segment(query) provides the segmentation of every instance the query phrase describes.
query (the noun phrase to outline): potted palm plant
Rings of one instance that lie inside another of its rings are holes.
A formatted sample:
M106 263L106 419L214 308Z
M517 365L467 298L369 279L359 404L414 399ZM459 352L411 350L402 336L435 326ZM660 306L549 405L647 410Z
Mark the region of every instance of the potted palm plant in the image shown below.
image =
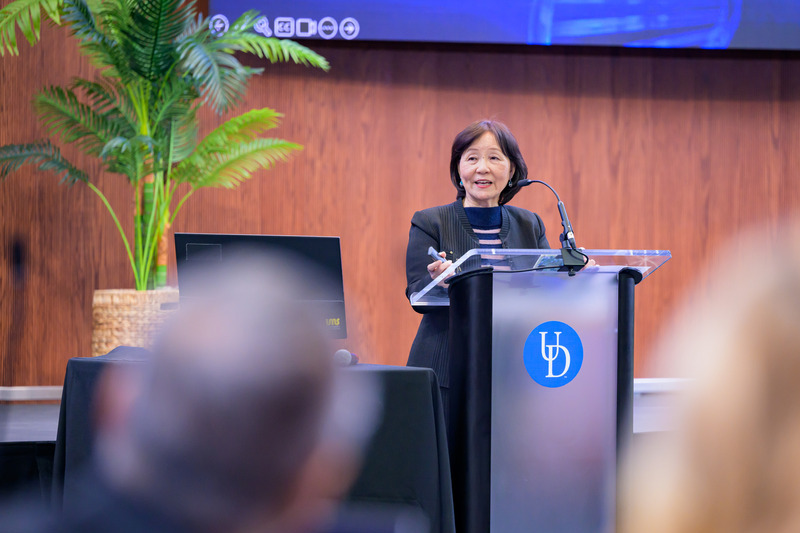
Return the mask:
M25 164L59 175L63 183L85 185L95 193L107 209L121 237L134 276L135 291L154 306L157 321L161 297L145 291L166 286L168 231L180 209L194 192L203 187L236 187L256 170L269 168L302 147L297 144L263 135L278 125L282 114L268 108L252 109L227 120L201 139L198 135L198 110L205 105L220 114L233 108L243 95L250 77L264 70L243 65L236 57L236 53L252 54L273 63L288 61L328 70L327 60L309 49L291 40L264 37L251 30L259 18L257 12L246 12L224 33L216 33L190 0L14 0L0 11L0 54L17 54L16 29L33 45L39 40L42 15L58 25L68 25L81 50L97 68L95 79L75 78L69 86L48 86L34 97L33 107L53 138L29 143L0 146L0 181ZM105 170L126 177L134 200L134 219L130 236L112 205L88 174L66 159L54 141L75 144L83 153L100 160ZM111 338L106 346L128 342ZM145 323L140 338L152 327ZM104 354L104 346L92 350Z

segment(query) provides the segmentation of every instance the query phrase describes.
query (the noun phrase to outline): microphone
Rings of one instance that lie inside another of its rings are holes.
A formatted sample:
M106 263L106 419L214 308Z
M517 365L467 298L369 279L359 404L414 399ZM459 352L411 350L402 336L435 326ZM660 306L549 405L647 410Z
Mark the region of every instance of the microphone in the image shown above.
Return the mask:
M357 355L352 353L345 349L340 349L335 352L333 356L335 364L342 366L351 366L357 364L359 360Z
M578 250L575 240L573 229L566 212L565 205L561 200L555 189L545 182L540 180L523 179L518 182L520 188L536 183L544 185L552 191L557 200L557 205L563 230L559 238L562 245L562 257L564 266L563 270L568 270L570 276L572 276L578 271L585 266L588 261L588 257Z

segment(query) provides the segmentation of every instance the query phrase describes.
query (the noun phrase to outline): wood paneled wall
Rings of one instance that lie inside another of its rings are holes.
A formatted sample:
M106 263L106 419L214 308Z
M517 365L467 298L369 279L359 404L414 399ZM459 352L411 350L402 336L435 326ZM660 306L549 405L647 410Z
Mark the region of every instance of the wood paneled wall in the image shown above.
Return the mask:
M269 106L286 114L277 136L304 144L305 151L235 190L205 190L194 195L174 224L176 231L341 235L350 338L342 344L368 362L403 365L419 320L405 299L404 257L410 218L415 210L452 201L454 192L448 178L449 146L455 134L475 118L494 117L507 123L519 140L532 177L548 180L565 200L580 245L589 248L671 249L674 258L637 289L636 374L649 376L648 355L662 325L723 241L755 223L768 223L776 234L781 216L800 210L800 62L796 56L769 53L640 51L570 48L344 44L315 42L314 47L329 59L333 68L328 74L292 65L267 66L265 75L254 79L242 107ZM0 185L0 385L60 385L67 358L90 353L92 290L133 286L123 247L107 212L86 186L61 186L53 176L25 169ZM32 50L24 43L21 56L0 59L0 144L32 141L45 135L30 109L31 95L48 84L64 84L74 75L89 76L91 69L62 29L45 28L43 42ZM512 203L543 215L551 243L557 243L560 226L554 199L544 187L524 189ZM131 212L131 191L122 177L100 174L97 165L78 158L127 221ZM221 119L206 114L203 128L212 129ZM12 272L13 246L24 267Z

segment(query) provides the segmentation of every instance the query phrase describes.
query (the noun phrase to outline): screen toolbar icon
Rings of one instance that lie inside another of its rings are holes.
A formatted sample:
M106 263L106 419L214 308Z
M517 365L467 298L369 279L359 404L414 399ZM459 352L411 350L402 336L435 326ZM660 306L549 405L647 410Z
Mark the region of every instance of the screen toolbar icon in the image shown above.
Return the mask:
M212 34L216 36L222 36L228 31L230 26L229 21L225 16L221 14L217 14L209 19L209 28Z
M264 16L262 16L255 22L254 27L254 31L266 37L272 37L273 33L270 28L268 18Z
M343 38L349 40L355 39L360 31L360 27L358 21L351 17L349 17L342 20L340 26L340 33Z
M296 37L311 37L317 33L317 21L307 18L298 18L296 21Z
M295 19L291 17L278 17L274 19L274 33L276 37L290 37L294 36L295 32Z
M320 36L324 39L331 39L336 36L338 29L338 24L336 20L331 17L324 17L319 21L318 26L318 32Z

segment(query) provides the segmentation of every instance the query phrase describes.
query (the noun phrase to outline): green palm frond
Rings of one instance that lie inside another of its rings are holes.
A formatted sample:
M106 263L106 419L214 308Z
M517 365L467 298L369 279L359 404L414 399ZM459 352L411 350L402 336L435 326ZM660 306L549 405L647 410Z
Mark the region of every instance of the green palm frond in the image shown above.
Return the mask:
M197 144L196 138L191 140L192 144L184 146L187 149L173 154L173 161L177 162L191 156L198 161L210 158L215 154L229 151L231 147L239 143L251 141L255 139L261 134L278 126L282 115L276 111L268 108L254 109L232 118L222 124L205 136L201 142ZM176 146L180 146L180 139L176 139ZM195 145L197 149L191 150ZM190 162L186 164L198 164Z
M105 165L108 171L114 173L119 174L126 177L131 184L135 183L135 181L132 177L137 175L137 173L142 171L143 166L139 165L135 155L126 153L116 157L108 157L105 161Z
M126 47L121 44L125 39L127 29L132 23L129 6L130 0L103 0L99 8L91 10L95 17L97 30L103 34L104 38L96 40L81 40L82 51L88 55L96 66L101 69L103 74L110 77L118 77L125 84L134 82L138 76L133 66Z
M90 107L80 102L73 91L59 87L50 87L38 94L33 102L40 119L48 126L51 134L58 135L66 142L75 143L83 149L88 154L98 156L107 142L121 133L124 129L119 121L98 113Z
M197 110L199 102L199 95L192 84L184 78L172 77L164 80L150 104L151 111L150 118L150 131L157 137L162 140L158 147L159 160L161 165L167 165L181 160L189 155L197 144L198 129L197 118Z
M199 96L190 81L180 77L170 77L163 80L151 104L152 109L150 117L151 129L156 130L174 120L185 120L194 116L194 110Z
M63 15L63 20L69 25L73 35L79 40L82 52L89 57L94 65L101 69L112 68L114 73L127 73L129 69L125 58L122 52L113 40L103 32L98 23L98 18L102 15L103 9L100 5L93 9L86 0L64 0Z
M62 182L73 184L79 181L88 182L88 177L86 173L75 167L62 156L59 149L46 140L28 144L0 146L0 179L4 179L12 172L17 170L25 164L38 164L38 169L52 171L59 175Z
M141 152L152 152L156 143L152 137L141 135L137 135L130 138L122 137L116 137L108 141L104 146L100 154L101 157L107 157L116 152L120 153L140 151Z
M320 68L326 71L331 67L325 58L300 44L287 39L268 38L252 33L245 33L238 43L238 50L254 54L261 58L266 58L272 63L291 61L298 64Z
M72 34L82 42L93 41L108 42L107 36L101 32L97 25L95 15L87 3L82 0L65 0L63 10L63 20L70 26Z
M198 31L181 42L179 48L181 67L195 82L203 100L211 105L216 113L221 113L239 101L245 90L248 78L253 74L254 70L244 66L231 54L230 50L216 41L203 27Z
M278 126L283 115L276 111L269 108L253 109L230 119L211 131L202 142L199 148L214 146L228 146L232 143L251 141L263 133Z
M135 106L130 95L125 88L120 86L118 79L113 78L99 77L97 81L91 81L79 78L74 80L71 89L83 95L95 112L104 116L118 126L117 134L128 137L136 135L139 131L139 124Z
M120 121L128 124L129 130L125 135L131 136L138 132L136 111L128 93L110 78L101 78L95 81L78 78L73 81L71 89L77 89L83 92L88 99L95 112L104 115L110 119Z
M264 37L249 31L258 16L256 12L250 11L241 16L231 27L230 31L219 37L213 36L202 16L187 24L186 29L178 39L178 47L182 69L195 80L204 100L212 105L215 111L221 112L239 101L244 92L248 78L264 69L243 66L233 55L239 51L254 54L271 62L291 61L328 70L329 64L322 56L293 41Z
M217 45L231 51L241 51L253 54L261 58L265 58L272 63L285 62L291 61L298 64L320 68L326 71L330 68L328 61L322 56L302 45L288 39L268 38L251 31L252 27L259 16L256 11L247 11L231 27L229 31L217 38Z
M134 185L142 176L152 173L152 163L148 156L153 150L153 139L146 136L135 136L131 138L123 137L117 137L109 141L103 148L100 155L107 169L111 172L124 175Z
M154 82L162 78L165 72L169 72L177 59L176 40L193 17L195 10L194 2L187 2L183 0L140 0L129 3L131 24L121 27L120 43L130 60L133 68L140 76Z
M251 177L252 173L260 169L268 169L278 162L287 160L292 151L302 150L302 146L284 140L267 138L269 139L258 139L245 143L232 144L227 150L198 151L178 165L173 171L171 176L177 183L189 182L194 190L203 187L218 187L233 188Z
M181 34L176 39L176 43L179 44L188 38L196 34L203 29L207 27L208 24L201 13L195 13L192 18L188 20Z
M18 27L32 47L40 38L41 14L42 10L55 24L60 24L60 14L61 0L21 0L9 4L0 10L0 56L4 56L6 50L12 55L19 55L16 37L16 27Z
M170 155L172 163L177 163L187 158L193 153L197 145L198 129L196 120L187 120L183 121L176 121L173 126L174 135L172 141L172 152Z

